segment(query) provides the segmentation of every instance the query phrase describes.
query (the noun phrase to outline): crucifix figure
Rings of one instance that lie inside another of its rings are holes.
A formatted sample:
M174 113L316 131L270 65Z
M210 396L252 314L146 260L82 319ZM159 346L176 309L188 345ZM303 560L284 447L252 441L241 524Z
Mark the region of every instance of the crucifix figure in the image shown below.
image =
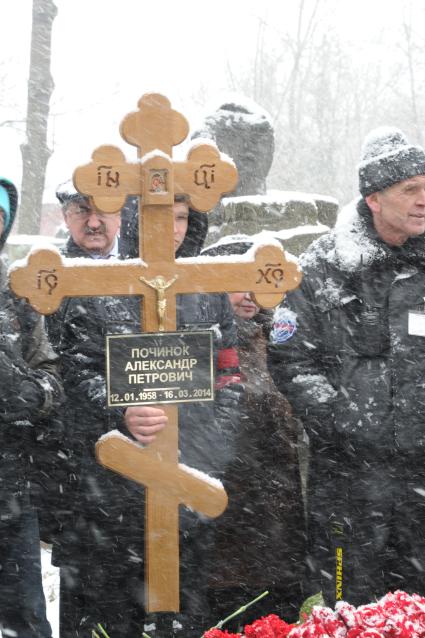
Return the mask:
M157 291L157 301L158 323L158 330L162 332L164 331L164 320L167 302L165 294L166 289L170 287L176 280L177 276L167 282L163 276L159 275L152 280L148 280L143 277L139 279Z
M193 144L185 161L172 161L172 147L184 140L189 131L185 117L172 109L168 99L158 94L147 94L139 100L137 111L126 116L121 124L122 137L138 149L138 162L128 162L119 148L104 145L95 150L90 163L75 169L74 182L79 192L89 197L98 210L111 214L121 209L128 195L139 195L139 259L104 263L81 260L76 264L61 257L57 251L42 249L32 251L25 266L16 266L11 273L11 285L17 294L28 298L35 309L45 314L55 312L65 297L138 296L143 297L141 332L173 336L176 327L176 296L196 292L211 293L250 290L259 305L272 307L279 303L286 292L299 284L301 276L295 262L288 260L278 244L263 245L236 259L214 259L213 266L210 258L175 259L172 210L176 194L187 195L193 209L202 213L210 210L224 193L234 190L238 174L232 162L222 157L214 144ZM164 351L174 354L189 351L189 346L178 344L133 348L137 361L127 363L140 371L140 388L122 394L114 393L119 406L151 403L159 394L168 418L168 425L151 445L142 447L121 434L110 433L96 444L96 455L102 465L146 487L146 548L145 552L146 604L147 611L177 611L179 607L179 559L178 512L181 504L211 518L217 516L225 510L227 497L222 486L197 470L179 463L177 401L186 396L195 401L198 393L172 387L147 391L143 384L150 377L160 378L165 372L147 372L160 364L145 358L143 350L150 351L154 357ZM175 358L160 365L176 368L166 378L191 378L191 366L196 357L188 356L180 361Z

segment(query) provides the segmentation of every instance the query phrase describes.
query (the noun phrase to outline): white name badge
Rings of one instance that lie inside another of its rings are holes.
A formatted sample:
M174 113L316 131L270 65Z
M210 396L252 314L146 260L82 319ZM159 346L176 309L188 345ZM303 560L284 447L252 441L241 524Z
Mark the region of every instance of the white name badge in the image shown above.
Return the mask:
M416 311L409 311L408 318L408 334L415 336L421 336L425 337L425 313Z

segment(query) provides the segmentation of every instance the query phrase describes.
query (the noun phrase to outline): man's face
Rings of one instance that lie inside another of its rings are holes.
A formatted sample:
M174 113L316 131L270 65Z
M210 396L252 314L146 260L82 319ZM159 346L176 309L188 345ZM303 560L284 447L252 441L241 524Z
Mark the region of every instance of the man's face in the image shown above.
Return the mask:
M183 202L177 202L173 204L174 224L174 241L175 253L183 242L188 228L189 208L187 203Z
M372 212L375 227L380 237L387 243L391 245L402 245L410 237L419 236L425 232L425 175L420 175L402 181L384 190L367 196L366 200Z
M65 222L74 241L81 248L89 252L103 255L107 255L113 246L120 227L121 220L120 213L110 214L102 213L91 207L90 202L71 202L64 213Z
M229 299L235 314L236 315L243 319L250 319L256 315L260 308L253 302L251 298L250 293L246 292L238 292L236 293L229 293Z

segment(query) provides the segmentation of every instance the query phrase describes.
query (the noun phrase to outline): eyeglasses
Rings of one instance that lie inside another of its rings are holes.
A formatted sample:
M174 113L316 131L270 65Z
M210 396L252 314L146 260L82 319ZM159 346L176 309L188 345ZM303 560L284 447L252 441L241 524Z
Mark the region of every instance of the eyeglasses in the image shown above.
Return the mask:
M114 216L120 213L106 213L82 206L79 206L67 211L67 214L73 217L78 220L83 220L85 221L90 218L93 214L99 219L103 221Z

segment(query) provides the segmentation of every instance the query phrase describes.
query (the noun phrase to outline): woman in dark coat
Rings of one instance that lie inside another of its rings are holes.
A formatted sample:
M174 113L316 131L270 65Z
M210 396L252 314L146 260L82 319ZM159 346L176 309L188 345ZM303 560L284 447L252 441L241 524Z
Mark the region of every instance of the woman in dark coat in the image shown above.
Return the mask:
M211 560L214 564L214 575L210 590L213 601L211 606L218 614L217 621L266 590L271 593L233 622L233 629L265 614L275 613L288 620L296 620L302 602L301 573L304 556L304 519L297 449L297 425L291 416L289 404L275 386L266 366L266 348L273 312L257 308L248 293L234 293L229 296L234 310L238 336L238 351L244 391L241 407L241 421L233 459L226 472L224 482L229 498L229 506L217 523L215 547ZM233 252L244 252L250 245L245 243L227 244L206 250L204 254L229 254Z

